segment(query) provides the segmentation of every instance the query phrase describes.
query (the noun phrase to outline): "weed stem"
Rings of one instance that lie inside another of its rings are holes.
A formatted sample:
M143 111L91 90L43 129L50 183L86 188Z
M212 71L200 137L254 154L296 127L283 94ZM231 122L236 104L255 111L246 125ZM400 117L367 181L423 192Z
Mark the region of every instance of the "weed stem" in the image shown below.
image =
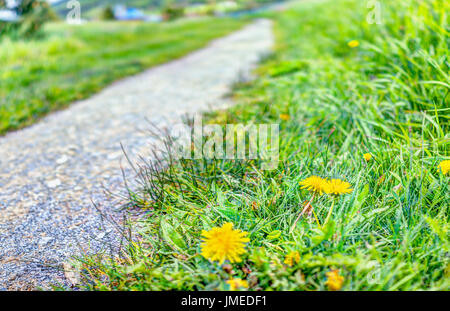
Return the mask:
M334 207L335 201L333 198L331 209L330 207L330 209L327 215L326 219L324 223L324 227L327 224L330 218Z
M311 205L311 209L312 208L311 204L315 197L315 194L313 194L312 198L310 200L306 205L303 210L299 214L290 230L289 234L290 233L292 233L297 223L301 217L308 209ZM317 217L313 209L313 212L317 222L318 222L320 228L320 225L318 221Z

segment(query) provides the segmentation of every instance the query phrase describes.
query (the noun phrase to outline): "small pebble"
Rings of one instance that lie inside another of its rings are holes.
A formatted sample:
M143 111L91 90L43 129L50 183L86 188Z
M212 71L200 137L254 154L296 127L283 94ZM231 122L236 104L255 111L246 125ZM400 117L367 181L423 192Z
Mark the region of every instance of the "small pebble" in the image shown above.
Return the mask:
M56 179L52 180L48 182L47 181L47 186L50 188L55 188L61 185L61 181L59 179Z
M62 157L56 160L56 163L60 165L63 164L68 161L69 158L65 155L62 156Z
M39 245L42 246L47 244L54 239L51 237L43 237L45 238L41 238L39 241Z

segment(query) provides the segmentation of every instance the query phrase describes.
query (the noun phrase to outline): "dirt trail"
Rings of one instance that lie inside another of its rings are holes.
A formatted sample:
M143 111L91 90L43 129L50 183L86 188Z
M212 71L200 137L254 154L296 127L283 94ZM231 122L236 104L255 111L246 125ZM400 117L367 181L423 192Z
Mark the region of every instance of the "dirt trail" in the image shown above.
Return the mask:
M115 205L103 192L105 187L114 192L124 188L119 164L124 162L120 142L124 145L131 156L147 154L150 142L144 131L148 128L148 120L158 124L175 124L182 115L223 105L226 101L224 96L242 73L247 73L257 63L261 56L269 52L273 44L271 21L259 20L226 37L214 41L208 46L185 57L151 69L140 74L115 83L91 98L74 104L66 110L52 114L35 125L0 138L0 290L47 288L49 284L66 282L61 266L67 259L81 251L96 252L103 250L117 235L110 225L103 223L91 200L106 208Z

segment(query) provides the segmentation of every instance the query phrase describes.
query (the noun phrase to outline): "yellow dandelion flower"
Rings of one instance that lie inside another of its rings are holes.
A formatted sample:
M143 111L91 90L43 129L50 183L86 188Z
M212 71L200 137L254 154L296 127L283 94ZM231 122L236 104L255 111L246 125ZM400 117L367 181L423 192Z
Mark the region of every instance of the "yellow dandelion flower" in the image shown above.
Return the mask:
M441 170L444 175L446 175L450 170L450 160L445 160L441 162L440 162L439 166L438 166L440 170Z
M217 261L221 264L226 260L233 262L241 262L240 254L241 255L245 253L245 243L250 241L246 237L248 233L237 229L233 229L233 223L226 223L221 227L217 227L213 228L209 231L203 231L202 235L205 239L201 245L202 250L201 252L202 256L212 261Z
M230 286L230 290L233 291L238 289L241 288L247 289L248 287L248 283L246 280L238 279L240 278L236 278L228 280L225 282Z
M293 251L286 255L284 262L286 265L291 266L295 263L298 263L300 260L300 255L298 251Z
M363 156L366 161L370 161L372 159L372 155L369 153L365 153Z
M349 193L351 193L353 189L351 188L351 184L347 182L343 181L339 179L333 179L329 181L328 181L324 187L324 191L328 194L335 195L339 195Z
M312 176L307 178L299 183L302 186L301 189L306 189L312 192L319 193L317 194L322 194L327 183L328 182L324 179L320 177L316 176Z
M344 277L340 275L339 276L339 271L337 269L326 273L327 279L326 283L325 283L328 287L329 290L336 291L341 289L344 281Z
M351 48L355 48L359 46L359 44L360 44L358 40L353 40L349 42L348 41L348 46Z
M281 114L280 113L279 117L281 120L286 121L290 119L290 115L288 114L283 114L285 113Z

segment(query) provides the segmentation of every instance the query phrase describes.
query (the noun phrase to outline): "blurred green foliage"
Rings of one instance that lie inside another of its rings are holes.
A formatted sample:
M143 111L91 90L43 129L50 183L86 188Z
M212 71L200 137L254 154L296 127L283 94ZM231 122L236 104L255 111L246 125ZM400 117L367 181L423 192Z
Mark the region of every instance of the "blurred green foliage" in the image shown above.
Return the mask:
M114 12L111 6L108 6L103 9L102 10L100 17L101 20L105 20L106 21L110 20L114 20L115 18Z
M30 37L38 33L46 22L57 19L57 17L46 0L22 0L17 7L11 10L17 13L19 20L16 22L0 22L0 37L6 35L10 35L14 37ZM5 0L0 0L0 9L6 8L6 4Z
M163 8L162 13L164 20L173 20L184 16L184 14L185 8L182 6L174 4L170 4Z

